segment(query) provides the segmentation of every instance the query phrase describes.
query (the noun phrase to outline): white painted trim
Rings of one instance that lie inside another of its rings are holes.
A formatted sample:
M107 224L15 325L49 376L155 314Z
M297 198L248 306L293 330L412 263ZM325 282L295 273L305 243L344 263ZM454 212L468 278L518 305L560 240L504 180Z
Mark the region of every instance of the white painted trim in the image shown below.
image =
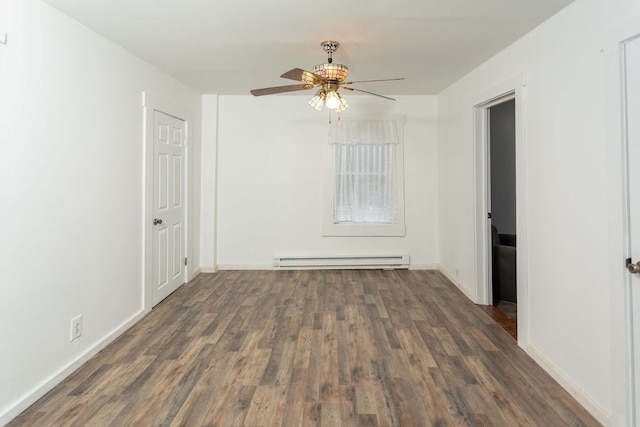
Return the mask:
M273 265L261 264L218 264L215 268L207 267L201 267L201 273L216 273L220 271L263 270L274 270ZM450 278L450 276L439 263L428 263L426 264L410 264L409 270L439 270L446 276L468 296L468 288L462 284Z
M36 386L17 402L9 406L0 416L0 425L7 424L57 385L76 370L117 338L123 333L140 320L147 314L147 310L141 309L127 320L113 330L91 347L87 349L66 365L51 376Z
M202 273L217 273L218 271L218 270L217 266L201 266L200 271Z
M406 227L402 224L337 224L329 222L324 222L322 235L325 237L402 237L406 236Z
M527 78L526 73L505 81L491 89L476 96L473 109L474 119L474 176L476 180L474 195L476 211L474 224L476 285L469 296L475 304L489 305L492 301L492 291L489 281L488 251L490 246L490 238L487 215L488 209L488 192L487 173L488 163L486 117L486 108L515 97L516 107L516 232L518 237L517 254L517 272L518 322L518 345L523 348L529 343L528 278L527 196L526 145L526 92Z
M601 423L606 426L611 425L611 415L601 406L582 390L582 388L571 380L563 371L554 364L533 346L530 343L525 349L528 355L553 378L569 393L592 415Z
M621 84L620 91L621 104L620 113L622 152L622 164L620 169L622 177L622 228L623 256L620 260L632 257L631 215L631 199L629 153L628 108L626 97L627 77L625 49L629 39L619 43L619 53ZM634 349L637 332L634 327L634 319L633 296L631 275L625 273L622 277L622 289L624 305L622 311L626 325L624 329L626 335L624 352L626 358L624 365L630 380L626 388L629 400L627 404L631 422L636 426L639 419L638 412L640 408L635 407L639 384L635 384L636 371L640 366L635 366L636 357ZM620 269L624 263L619 263ZM632 38L637 40L638 35Z
M488 254L491 249L491 237L490 228L491 222L487 216L491 209L490 203L491 197L490 191L491 187L488 179L490 163L489 136L490 130L488 126L489 112L490 108L503 102L516 99L515 89L493 97L479 105L474 106L474 122L475 136L474 143L476 188L474 194L476 209L476 228L475 239L477 255L476 260L477 285L475 303L483 305L491 305L493 300L492 287L489 278L492 272Z
M217 271L232 270L273 270L273 266L270 264L218 264L217 269L219 270Z
M475 263L476 279L476 286L475 297L471 299L477 304L486 305L492 304L492 288L489 279L491 273L488 252L490 245L491 237L487 230L490 222L486 216L489 209L490 194L488 192L490 188L487 171L489 162L488 142L489 136L487 106L474 107L474 175L475 179L474 198L474 203L476 207L474 240L476 253Z
M192 162L191 148L193 144L195 120L194 115L190 110L147 92L142 92L142 104L144 113L143 138L144 149L143 182L144 193L143 208L143 251L142 258L144 263L142 288L143 306L149 312L153 306L152 259L152 248L153 194L153 112L158 111L185 121L186 139L185 153L186 157L184 174L185 186L185 210L184 217L186 229L185 236L185 257L189 257L191 244L190 236L191 226L189 219L191 199L189 193L193 185L190 179L190 174L193 169ZM188 283L194 275L189 273L189 268L185 268L183 282Z

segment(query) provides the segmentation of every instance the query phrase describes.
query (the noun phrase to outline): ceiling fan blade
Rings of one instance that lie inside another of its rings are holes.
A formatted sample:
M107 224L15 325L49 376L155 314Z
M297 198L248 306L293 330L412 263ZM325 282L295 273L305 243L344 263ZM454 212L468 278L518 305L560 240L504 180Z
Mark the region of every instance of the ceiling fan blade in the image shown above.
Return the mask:
M345 87L341 86L341 88L347 90L352 91L356 91L365 93L383 98L395 101L396 99L386 96L360 89L353 88L349 87Z
M325 82L326 80L325 78L311 72L298 68L294 68L282 74L280 77L303 82L315 85L320 84Z
M258 89L254 89L249 92L255 96L259 96L290 92L311 89L315 85L306 83L304 84L290 85L274 87L264 88Z
M370 80L353 81L345 82L341 83L341 85L346 85L355 83L374 82L380 82L391 81L404 80L405 78L403 77L401 78L384 79Z

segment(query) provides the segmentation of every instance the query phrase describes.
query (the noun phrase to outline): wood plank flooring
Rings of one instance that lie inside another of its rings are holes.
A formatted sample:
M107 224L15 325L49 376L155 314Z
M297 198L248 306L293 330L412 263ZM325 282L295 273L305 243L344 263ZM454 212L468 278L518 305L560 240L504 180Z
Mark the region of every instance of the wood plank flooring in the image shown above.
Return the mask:
M506 304L511 304L514 306L516 304L500 302L496 306L488 305L478 305L486 313L510 335L517 340L517 312L514 314L514 308L510 306L507 306L508 312L504 310Z
M443 275L435 271L370 271L225 271L214 274L202 274L160 303L152 312L9 424L13 426L443 426L447 425L496 426L591 426L600 425L566 392L519 348L514 340L479 307L467 300Z

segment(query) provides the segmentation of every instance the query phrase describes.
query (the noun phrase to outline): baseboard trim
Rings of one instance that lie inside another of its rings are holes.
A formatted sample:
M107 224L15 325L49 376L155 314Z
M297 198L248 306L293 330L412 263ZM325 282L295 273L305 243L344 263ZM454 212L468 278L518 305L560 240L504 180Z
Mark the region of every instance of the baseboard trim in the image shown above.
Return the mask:
M204 266L200 268L200 272L203 273L216 273L218 270L217 266Z
M57 372L27 393L24 397L11 405L0 415L0 426L4 426L34 403L100 351L113 341L147 314L146 310L142 309L136 313L104 337L93 346L89 348Z
M558 367L548 359L533 346L529 343L525 349L528 355L550 375L569 393L592 415L601 423L606 426L612 425L612 420L611 415L588 395L576 384Z
M272 264L218 264L218 270L272 270L274 269Z
M211 269L208 267L202 267L200 272L207 273L214 273L218 271L227 270L274 270L274 267L270 264L220 264L215 268ZM431 263L427 264L410 264L409 269L412 270L436 270L440 269L440 265L436 263Z
M441 264L438 264L437 269L449 279L459 290L463 292L468 299L475 303L475 292L469 288L462 282L458 279Z

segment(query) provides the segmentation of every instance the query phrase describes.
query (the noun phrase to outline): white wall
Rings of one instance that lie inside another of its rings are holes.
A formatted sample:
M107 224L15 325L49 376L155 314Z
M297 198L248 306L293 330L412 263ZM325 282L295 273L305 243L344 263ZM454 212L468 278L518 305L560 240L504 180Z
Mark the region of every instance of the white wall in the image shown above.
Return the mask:
M143 173L144 163L142 91L147 91L192 111L199 120L201 96L38 0L0 0L0 27L8 33L8 45L0 45L0 198L0 222L3 226L0 250L0 281L2 292L0 301L0 425L9 420L73 368L78 361L98 348L143 311ZM69 342L70 318L83 315L83 335L78 341ZM191 236L199 236L194 209L190 208ZM198 123L192 144L196 155L200 131ZM196 240L189 251L198 255L199 244ZM192 193L189 200L196 200L199 195Z
M199 164L201 168L201 199L200 216L201 220L200 256L199 264L202 272L216 272L216 213L217 141L217 117L218 95L203 95L202 100L202 130L201 153Z
M622 268L622 256L611 264L610 248L617 245L611 242L610 227L621 227L618 207L608 205L610 198L608 152L616 141L607 134L608 77L605 73L609 33L624 21L639 16L640 6L636 0L577 0L564 10L483 65L438 95L439 118L440 240L441 263L449 271L460 270L459 281L473 290L476 286L474 255L475 240L473 106L501 86L519 76L526 76L524 124L526 159L526 191L521 202L527 213L526 234L518 243L526 242L527 284L528 318L522 319L528 327L528 341L523 346L605 424L616 418L613 401L624 378L612 378L613 349L618 346L611 341L611 290L622 282L611 281L611 270Z
M306 104L310 96L282 95L269 97L235 96L220 96L218 108L218 143L217 262L220 268L271 268L273 255L288 255L409 253L413 267L434 266L438 263L438 246L436 118L435 97L402 96L395 102L368 96L349 95L350 108L343 116L348 117L349 111L397 114L406 114L405 137L405 205L406 237L322 237L322 174L326 165L323 159L323 148L327 142L327 116L317 112Z

